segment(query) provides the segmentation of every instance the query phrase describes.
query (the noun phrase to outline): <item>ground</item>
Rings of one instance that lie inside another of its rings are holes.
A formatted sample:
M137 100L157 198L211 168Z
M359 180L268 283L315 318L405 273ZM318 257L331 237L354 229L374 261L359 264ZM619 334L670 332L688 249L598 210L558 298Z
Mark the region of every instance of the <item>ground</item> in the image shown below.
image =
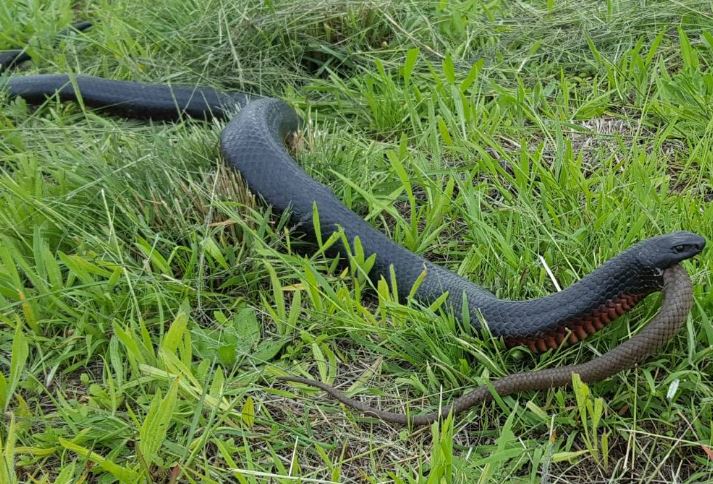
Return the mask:
M428 411L499 375L589 360L628 338L656 312L658 299L653 295L628 316L582 344L537 356L457 323L451 315L411 303L403 305L365 279L358 259L343 267L310 249L223 164L217 146L223 122L146 123L113 118L75 104L51 100L37 109L0 94L0 329L0 482L333 482L598 482L602 481L701 482L713 480L713 305L710 249L685 265L694 278L696 303L683 331L640 366L593 385L507 396L431 428L401 428L366 418L305 387L275 382L282 373L311 375L386 410ZM73 72L123 79L205 85L282 97L306 120L291 150L309 175L330 186L344 203L399 243L507 298L535 298L569 285L639 239L684 228L710 238L713 226L713 9L701 1L475 1L227 0L8 1L0 9L0 50L26 45L33 60L11 74ZM57 35L75 20L95 22L84 34Z

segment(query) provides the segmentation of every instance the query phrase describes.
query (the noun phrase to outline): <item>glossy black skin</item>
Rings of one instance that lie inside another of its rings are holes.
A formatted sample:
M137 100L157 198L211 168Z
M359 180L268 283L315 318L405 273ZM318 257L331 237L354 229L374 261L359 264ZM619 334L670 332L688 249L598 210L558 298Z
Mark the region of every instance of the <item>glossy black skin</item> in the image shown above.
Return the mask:
M705 248L706 242L704 238L694 233L682 231L666 235L655 237L648 239L647 243L640 245L636 254L637 260L642 267L646 267L654 269L665 269L679 262L693 257L700 253Z
M645 295L663 287L662 270L702 252L706 240L691 232L678 232L643 240L605 263L593 272L563 291L541 298L524 301L501 300L485 289L399 246L342 204L326 186L309 177L290 156L283 143L287 135L299 128L299 119L293 109L278 99L251 97L241 93L227 93L204 87L156 85L81 76L51 75L11 78L7 90L11 96L20 96L36 104L56 92L64 101L76 98L74 86L78 86L84 103L122 116L168 120L181 119L185 116L231 119L221 135L221 150L226 161L243 176L251 190L279 212L290 210L293 223L298 230L313 236L313 205L317 205L323 240L341 227L350 243L358 236L366 256L376 253L376 261L369 276L375 281L382 277L390 282L390 267L397 273L397 293L404 300L424 269L427 276L415 293L416 300L428 304L448 291L447 307L457 317L461 317L463 301L467 301L472 324L479 328L484 320L494 335L515 338L540 336L551 332L623 294Z
M87 106L100 109L114 115L138 119L149 119L161 121L175 121L185 118L210 119L228 119L238 111L239 107L247 103L252 99L249 95L241 93L227 93L208 87L178 86L112 80L82 75L51 74L9 78L6 90L12 97L20 97L32 104L40 104L46 101L48 96L55 95L63 101L77 101L77 89L81 94L82 102Z

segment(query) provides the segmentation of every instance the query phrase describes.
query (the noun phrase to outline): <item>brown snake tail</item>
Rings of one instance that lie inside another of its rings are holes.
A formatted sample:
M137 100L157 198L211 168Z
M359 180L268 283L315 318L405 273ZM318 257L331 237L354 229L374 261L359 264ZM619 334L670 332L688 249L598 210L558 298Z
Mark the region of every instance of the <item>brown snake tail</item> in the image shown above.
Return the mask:
M692 306L693 300L691 280L684 268L677 264L665 270L664 275L663 300L659 312L638 334L606 353L587 362L563 367L517 373L503 377L492 382L493 389L501 396L529 390L540 390L569 385L572 380L572 374L577 373L585 383L602 380L634 365L664 345L683 325ZM456 414L466 411L478 403L493 399L488 386L482 386L457 399L450 405L437 412L412 416L406 414L383 411L350 397L330 385L318 381L296 376L283 376L277 380L301 383L321 389L342 403L366 414L390 423L419 426L429 424L452 413Z

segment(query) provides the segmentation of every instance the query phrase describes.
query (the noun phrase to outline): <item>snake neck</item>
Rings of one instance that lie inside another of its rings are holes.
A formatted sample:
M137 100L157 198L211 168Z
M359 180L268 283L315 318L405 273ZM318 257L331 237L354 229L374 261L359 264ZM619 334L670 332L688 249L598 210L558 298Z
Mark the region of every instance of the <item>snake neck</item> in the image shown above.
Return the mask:
M479 328L485 324L493 335L503 337L508 345L525 345L534 351L543 351L569 343L576 343L599 330L632 308L649 294L662 288L663 282L661 271L645 268L638 262L635 246L600 266L596 270L564 290L541 298L519 301L500 299L479 287L440 267L429 264L431 282L424 290L417 291L417 298L431 301L436 292L449 292L448 305L457 317L466 314L470 315L470 323ZM469 305L466 312L463 304Z

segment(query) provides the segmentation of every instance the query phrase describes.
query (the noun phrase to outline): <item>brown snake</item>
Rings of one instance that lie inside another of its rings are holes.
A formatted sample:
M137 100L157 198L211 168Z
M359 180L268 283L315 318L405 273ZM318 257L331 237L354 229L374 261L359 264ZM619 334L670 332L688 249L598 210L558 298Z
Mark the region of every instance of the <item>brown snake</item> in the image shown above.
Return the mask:
M587 362L563 367L517 373L492 381L492 388L501 396L529 390L540 390L569 385L572 381L572 374L578 374L584 383L602 380L634 365L660 347L679 330L685 321L693 303L692 287L690 277L683 267L677 264L665 270L664 274L663 299L659 312L638 334L606 353ZM379 410L365 403L349 397L332 386L318 381L296 376L282 376L278 380L296 382L319 388L347 406L390 423L419 426L429 424L448 415L461 413L481 402L491 400L493 396L488 386L481 386L469 393L457 399L450 405L437 412L411 416L407 414Z

